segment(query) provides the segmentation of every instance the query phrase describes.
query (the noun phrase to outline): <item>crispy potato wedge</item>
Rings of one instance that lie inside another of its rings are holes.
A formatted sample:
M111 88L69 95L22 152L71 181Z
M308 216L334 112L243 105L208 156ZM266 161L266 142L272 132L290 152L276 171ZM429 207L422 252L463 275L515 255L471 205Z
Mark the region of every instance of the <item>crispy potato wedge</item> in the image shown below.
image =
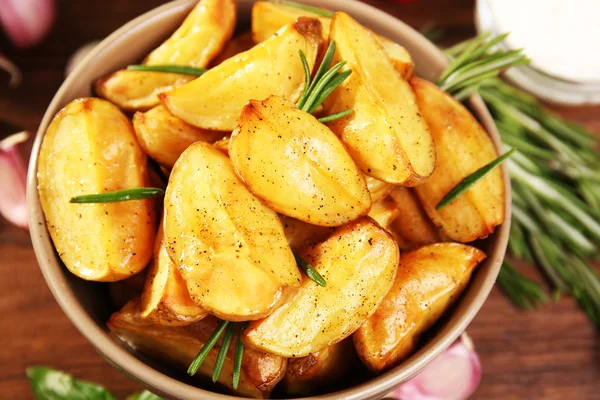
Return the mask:
M228 156L229 156L229 148L230 136L227 136L213 143L213 146L224 154Z
M481 251L473 247L457 243L439 243L426 246L408 253L403 254L393 286L377 310L353 335L354 344L359 357L368 368L374 371L381 371L392 367L409 355L414 349L421 334L432 326L458 297L469 282L473 270L487 256Z
M217 326L219 320L210 316L190 325L184 326L167 326L157 325L148 320L141 317L139 299L131 302L122 310L113 314L107 323L110 332L137 350L148 355L171 363L185 371ZM283 378L286 367L286 359L275 355L264 353L248 347L244 349L240 379L237 391L233 390L232 383L233 363L236 338L234 337L229 349L217 384L229 392L246 397L259 398L268 398L270 393L278 382ZM197 377L207 379L211 377L220 347L220 341L216 346L212 349L198 371Z
M180 27L171 37L155 50L144 60L144 64L153 65L181 65L206 68L212 59L218 55L227 41L231 38L236 22L236 0L201 0L191 12ZM145 111L159 104L158 94L180 86L193 80L194 76L159 72L148 72L121 70L97 81L95 85L95 91L99 96L108 100L125 110L132 111Z
M241 111L250 99L264 99L271 95L276 95L291 100L298 99L304 87L304 68L298 53L300 49L305 53L310 69L313 69L322 42L320 21L314 19L302 17L295 22L282 28L277 35L247 51L230 58L192 82L174 90L161 95L161 100L170 112L192 125L207 129L234 131Z
M365 179L367 186L369 192L373 203L383 199L387 196L394 187L394 185L377 179L372 177L368 175L365 175Z
M300 110L292 103L280 97L272 96L263 101L252 100L243 108L238 127L232 133L229 148L229 154L235 170L253 193L262 199L273 209L280 213L315 225L326 226L340 226L367 214L371 205L371 199L363 175L334 133L312 115Z
M232 57L243 52L250 50L255 44L252 38L252 32L246 32L239 35L228 41L221 53L211 62L211 69L219 65L223 62ZM290 21L290 23L296 21Z
M160 325L181 326L197 322L208 315L207 311L195 303L190 296L185 282L178 269L169 257L164 238L163 222L161 223L156 238L153 259L148 268L143 292L141 298L141 317Z
M81 98L71 102L57 114L48 128L42 144L38 165L38 189L48 228L56 249L63 262L72 273L86 280L99 281L115 281L127 278L141 271L150 260L156 228L155 201L151 199L118 203L70 204L70 199L75 196L148 186L147 158L138 145L131 123L117 107L104 100L92 98Z
M289 359L282 385L287 395L295 397L303 396L317 393L326 388L335 387L350 371L356 367L359 361L356 354L351 338L347 338L337 343L333 344L325 349L301 358Z
M187 149L179 159L172 170L165 197L165 236L169 254L186 282L191 297L199 305L220 318L232 321L259 319L269 314L284 300L283 291L285 286L300 286L302 278L284 234L283 228L276 214L251 193L236 175L229 158L209 144L198 142Z
M375 311L393 283L397 268L399 257L398 247L390 235L369 218L364 217L338 229L324 242L301 252L301 256L311 264L323 277L328 284L323 288L305 276L302 286L294 293L288 301L263 320L252 322L244 332L244 340L257 349L290 358L303 357L321 350L348 337Z
M408 186L413 186L421 183L432 174L435 164L435 149L432 137L416 103L415 95L407 82L395 72L392 64L373 34L345 13L337 12L332 22L330 37L337 45L333 63L343 60L348 62L343 69L349 69L353 71L349 78L336 89L327 99L324 104L325 113L329 115L348 109L354 109L354 113L347 117L333 121L327 124L340 138L358 165L364 173L386 182Z
M430 126L437 150L437 158L435 171L429 180L415 189L423 207L435 225L442 229L444 233L454 241L469 242L489 236L505 219L505 188L501 169L496 169L455 201L440 210L434 209L440 200L454 187L473 172L497 158L497 152L489 136L475 118L462 104L433 84L415 77L411 82L424 118Z
M399 215L392 223L390 227L390 231L397 241L401 250L409 250L429 244L437 243L442 241L436 228L428 217L415 193L413 188L408 188L397 186L390 192L389 196L395 203L399 210Z
M138 112L134 115L133 120L134 129L140 145L146 154L152 158L165 168L171 169L183 151L192 144L196 142L201 141L212 143L227 134L224 132L201 129L186 123L168 112L163 106L159 105L144 113Z
M285 235L292 250L292 251L296 252L326 240L336 229L332 227L326 227L314 225L292 218L280 214L280 219L284 229Z
M368 215L374 220L382 227L388 231L390 231L390 227L392 223L399 215L400 211L396 204L391 198L385 198L373 204L370 211Z
M330 29L331 18L327 17L308 11L299 9L285 4L265 1L256 1L252 9L252 37L255 43L259 43L268 39L282 27L293 22L299 17L304 16L319 19L323 26L323 38L328 41ZM413 75L414 68L414 64L410 55L406 49L398 44L380 35L373 33L382 45L397 71L406 79Z

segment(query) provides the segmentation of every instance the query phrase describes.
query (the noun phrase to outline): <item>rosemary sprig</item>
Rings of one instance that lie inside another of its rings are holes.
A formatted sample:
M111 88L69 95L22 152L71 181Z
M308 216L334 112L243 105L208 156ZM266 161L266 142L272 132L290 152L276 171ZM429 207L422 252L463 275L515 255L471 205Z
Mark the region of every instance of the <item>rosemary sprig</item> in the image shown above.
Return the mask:
M506 36L489 39L490 35L482 35L446 50L453 63L441 77L439 83L457 98L463 101L469 93L479 92L491 111L504 143L520 149L509 162L509 172L513 185L513 218L508 249L514 257L536 262L556 289L555 294L570 293L595 325L600 327L600 279L587 260L600 251L600 158L594 148L598 142L590 133L555 116L530 95L508 84L497 77L504 68L528 62L520 53L494 49ZM526 278L514 268L505 263L497 280L515 306L528 309L548 300L538 284Z
M221 346L213 370L212 381L217 382L220 376L229 348L232 339L236 329L236 324L230 323L225 332Z
M298 254L294 253L295 258L297 263L301 270L305 273L308 278L312 280L320 286L325 287L326 285L326 281L312 265Z
M513 154L518 149L514 148L509 151L467 176L445 195L436 206L436 211L448 205L466 192L499 166Z
M238 333L236 345L234 357L234 366L232 382L233 388L236 389L238 388L241 372L241 364L243 359L243 355L244 347L241 337L243 331L247 323L243 322L239 324L239 328Z
M135 188L103 193L77 196L70 199L70 203L105 203L120 202L145 199L164 196L164 189L156 188L148 187L150 188Z
M217 327L203 346L197 355L188 368L187 373L191 376L195 375L202 364L205 360L208 355L217 342L223 332L231 322L227 321L220 321Z
M317 120L323 123L334 121L345 117L354 113L354 110L350 109L351 110L346 110L335 113L331 115L319 118Z
M177 74L189 75L198 77L202 75L207 71L206 69L187 66L177 65L147 65L144 64L140 65L128 65L127 70L131 71L154 72L174 73Z
M291 1L283 0L268 0L273 3L278 3L293 7L298 9L316 14L324 17L333 18L334 12L328 10L307 5Z

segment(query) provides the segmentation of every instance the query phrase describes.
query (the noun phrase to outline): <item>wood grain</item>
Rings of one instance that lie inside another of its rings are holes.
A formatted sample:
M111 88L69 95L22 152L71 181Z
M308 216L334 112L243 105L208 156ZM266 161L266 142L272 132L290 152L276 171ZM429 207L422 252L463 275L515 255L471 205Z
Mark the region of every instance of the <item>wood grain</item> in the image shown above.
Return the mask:
M564 298L534 313L522 312L514 309L496 288L468 330L474 340L482 360L484 372L483 380L474 398L480 399L596 399L600 390L600 342L598 334L571 299ZM46 286L35 259L27 232L14 227L0 219L0 330L3 334L3 348L0 352L0 399L28 399L32 396L25 377L25 367L35 365L46 365L65 370L79 377L106 385L120 398L141 388L115 370L99 356L64 316ZM21 129L35 130L49 101L62 82L67 58L77 48L88 41L101 39L132 18L164 2L157 0L109 0L101 2L62 0L59 4L59 18L52 32L42 45L33 50L19 51L13 50L5 37L0 37L0 49L24 69L24 83L16 90L6 89L5 76L0 74L0 138ZM367 0L371 4L387 11L418 28L428 23L434 23L446 33L445 41L452 42L473 35L473 1L425 0L408 3L383 0ZM600 107L577 107L569 109L555 108L558 113L585 125L596 133L600 133ZM524 267L528 275L537 276L533 267Z

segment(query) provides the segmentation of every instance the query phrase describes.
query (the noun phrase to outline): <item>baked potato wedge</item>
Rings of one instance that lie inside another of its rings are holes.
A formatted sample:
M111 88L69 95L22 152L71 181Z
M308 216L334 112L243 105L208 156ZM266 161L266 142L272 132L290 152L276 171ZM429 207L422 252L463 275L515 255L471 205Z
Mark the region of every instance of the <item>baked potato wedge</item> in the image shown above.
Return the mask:
M477 248L457 243L439 243L422 247L411 252L403 254L393 286L377 310L353 335L354 344L359 357L368 368L377 372L393 367L413 351L421 334L432 326L458 297L466 286L475 267L487 256Z
M246 32L233 38L227 42L223 50L219 54L210 64L211 68L219 65L223 62L232 57L243 52L250 50L255 44L252 38L252 32ZM296 21L290 21L290 23Z
M261 318L269 314L284 300L283 289L287 286L301 286L302 278L277 215L249 191L235 173L229 158L209 144L198 142L187 149L178 160L171 173L165 197L165 237L169 254L186 282L190 295L197 304L220 318L231 321L242 321Z
M335 227L326 227L314 225L292 218L280 214L280 219L284 229L285 235L292 250L295 252L305 249L306 247L314 245L325 240L335 231Z
M213 143L213 146L224 154L228 156L229 156L229 148L230 136L227 136Z
M313 69L322 42L321 31L321 23L316 19L302 17L295 22L282 28L277 35L245 52L230 58L190 83L161 95L161 100L169 111L186 122L201 128L228 131L234 131L241 111L250 99L264 99L271 95L275 95L291 100L296 100L300 95L304 87L304 68L298 53L301 49L306 56L310 69Z
M164 237L163 222L159 227L155 243L153 259L148 268L143 293L142 291L140 316L160 325L168 325L172 326L187 325L200 320L208 315L207 311L195 303L190 296L186 284L179 271L170 258L168 254Z
M436 228L428 217L415 193L413 188L408 188L397 186L390 192L389 196L395 203L399 211L399 215L390 225L390 231L397 241L401 250L409 250L429 244L437 243L442 241Z
M155 201L151 199L116 203L70 204L70 199L75 196L108 192L123 189L148 186L147 158L138 145L132 126L128 119L117 107L106 101L94 98L81 98L71 102L57 114L49 126L42 144L38 164L38 191L48 228L58 254L67 268L74 274L86 280L107 282L122 280L140 272L150 261L156 229Z
M192 144L196 142L201 141L212 143L226 135L226 132L201 129L188 124L168 112L163 106L159 105L144 113L140 112L135 113L133 120L134 129L140 145L146 154L152 158L162 166L166 168L171 169L183 151Z
M287 395L294 397L304 396L317 393L326 388L335 387L350 371L356 367L359 362L351 338L347 338L337 343L333 344L325 349L301 358L289 359L288 362L285 375L281 383Z
M365 175L365 180L367 184L367 188L370 194L373 203L383 199L387 196L394 187L394 185L377 179L372 177L368 175Z
M330 29L331 18L320 15L316 13L290 6L283 3L279 3L266 1L256 1L252 9L252 37L255 43L259 43L268 39L282 27L294 21L301 16L316 18L320 20L323 26L323 38L328 41ZM412 75L414 70L414 64L410 55L406 49L398 44L380 35L373 33L373 34L383 46L388 56L394 65L397 71L406 79Z
M235 170L252 192L263 200L267 205L281 214L319 226L340 226L367 214L371 205L371 199L363 175L334 133L313 116L299 109L292 103L280 97L271 96L263 101L251 100L243 109L238 126L232 133L229 145L229 154Z
M331 122L327 124L338 136L363 172L385 182L407 186L413 186L421 183L432 174L435 164L435 149L432 137L417 105L415 96L409 84L399 74L395 73L394 66L373 34L345 13L339 12L334 15L331 27L330 40L335 41L337 45L333 62L348 61L342 70L349 69L354 72L327 99L324 104L325 115L331 115L351 108L355 112L349 116Z
M390 231L390 227L392 223L399 215L400 211L395 202L391 199L387 197L373 204L370 211L368 215L374 220L382 227L388 231Z
M501 224L505 218L505 188L501 169L496 169L464 194L450 204L437 211L435 207L444 196L461 181L478 169L497 158L497 152L489 136L471 113L458 101L435 85L419 78L412 78L411 83L423 115L429 126L434 139L437 151L437 158L435 171L429 180L415 189L423 207L433 222L452 240L465 243L486 237L492 233L495 227Z
M288 301L263 320L251 322L244 333L244 340L255 348L289 358L304 357L321 350L348 337L374 312L391 287L396 273L399 257L398 247L391 236L367 216L337 229L325 242L299 252L301 256L313 266L326 280L326 286L322 287L305 277L302 286L293 293Z
M124 309L113 314L107 323L110 332L135 349L149 356L169 362L185 371L218 325L218 320L210 316L190 325L184 326L169 326L157 325L148 320L141 317L139 309L140 305L138 298L128 304ZM233 363L236 338L234 337L226 356L221 374L217 383L221 387L232 393L242 396L254 398L268 398L270 393L278 382L283 378L286 367L286 359L272 354L264 353L248 347L244 349L239 385L236 391L232 388ZM210 380L220 347L220 340L210 352L198 371L197 377Z
M160 46L149 54L143 63L149 65L179 65L206 68L212 59L218 55L226 43L232 36L236 22L236 0L201 0L195 7L174 34ZM95 84L95 91L101 97L110 101L126 111L145 111L159 104L158 94L182 85L193 80L193 76L170 73L121 70L99 80Z

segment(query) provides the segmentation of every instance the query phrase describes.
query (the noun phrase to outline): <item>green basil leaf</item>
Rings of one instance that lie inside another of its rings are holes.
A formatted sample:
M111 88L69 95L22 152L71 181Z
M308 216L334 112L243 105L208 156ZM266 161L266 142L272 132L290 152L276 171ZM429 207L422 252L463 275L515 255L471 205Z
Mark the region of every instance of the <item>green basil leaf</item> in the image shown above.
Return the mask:
M31 367L26 370L27 376L34 393L35 399L40 400L117 400L108 390L106 390L103 386L76 379L71 375L64 372L44 367Z

